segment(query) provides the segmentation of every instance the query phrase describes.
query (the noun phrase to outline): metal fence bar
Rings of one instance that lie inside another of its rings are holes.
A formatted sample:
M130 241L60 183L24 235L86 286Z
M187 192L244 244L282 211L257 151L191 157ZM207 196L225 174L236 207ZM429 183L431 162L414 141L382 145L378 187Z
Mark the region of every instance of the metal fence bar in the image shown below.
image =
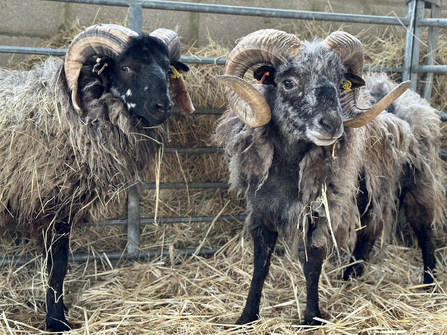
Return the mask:
M418 20L417 25L417 26L424 27L432 27L447 28L447 19L437 18L425 18Z
M428 30L427 53L427 57L424 64L430 66L434 65L436 60L437 47L440 28L436 27L429 27ZM432 89L434 77L434 72L428 72L423 75L422 80L421 96L430 102L432 93ZM441 17L441 8L438 4L432 3L430 5L431 10L430 14L431 18L437 18Z
M161 189L184 189L188 186L188 189L214 189L221 188L225 189L229 187L228 183L211 182L209 183L182 183L178 182L180 183L159 183L158 188ZM155 183L144 183L140 185L141 189L155 189L157 188L157 184Z
M346 14L319 12L268 8L221 5L183 2L159 0L141 0L142 8L176 11L182 11L215 14L237 15L262 17L296 19L356 23L394 25L408 25L410 21L410 17L395 17L368 15ZM66 2L127 7L137 1L130 0L44 0L47 1Z
M411 0L407 5L407 17L410 17L410 22L407 28L405 36L404 52L403 59L403 66L402 81L410 80L411 72L412 58L414 37L413 36L413 32L415 24L416 12L416 0Z
M20 47L0 46L0 53L32 54L43 55L61 56L65 56L67 49L60 49L40 48ZM181 61L185 63L194 64L204 64L225 65L227 59L225 58L197 57L181 56ZM374 66L365 65L364 68L365 71L402 72L405 71L400 67ZM195 114L199 113L196 110Z
M5 46L0 46L0 53L10 53L25 54L29 54L55 56L65 56L67 50L65 49L44 48L30 47Z
M226 109L221 109L203 108L199 108L194 111L194 114L213 114L217 115L222 114L224 113Z
M130 4L129 11L129 28L134 31L140 34L142 33L142 3L140 1Z
M223 149L221 148L164 148L164 153L168 154L169 153L176 153L180 154L184 153L195 154L210 154L223 153Z
M187 217L165 218L161 217L156 220L148 218L140 218L140 225L149 225L157 223L160 224L176 224L180 223L201 222L223 221L231 222L238 221L244 221L246 218L246 216L243 215L239 216L221 216L217 217L213 216L193 217ZM119 225L123 226L127 225L127 219L119 220L108 220L95 223L85 223L84 226L111 226L109 225L119 226Z
M414 25L413 36L414 34L413 41L413 46L411 60L411 68L416 68L419 64L420 49L421 43L422 27ZM415 22L416 22L424 17L425 5L425 0L416 0L416 13ZM417 88L417 83L418 75L414 71L410 71L410 76L411 84L410 89L416 92Z
M418 73L427 73L429 72L434 73L443 74L447 73L447 65L423 65L421 66L417 66L412 69L413 72Z
M111 260L127 260L140 259L155 258L160 256L165 257L170 255L169 249L151 249L146 251L139 251L136 253L130 255L122 252L123 251L115 251L104 253L91 253L93 254L81 253L69 254L69 261L74 262L84 262L94 260L108 259ZM181 249L174 249L174 255L191 256L195 254L199 256L212 256L219 250L214 248L202 248L198 251L197 248L185 248ZM0 266L11 265L23 265L37 261L41 261L41 257L25 256L27 257L5 257L0 260Z
M128 208L127 231L127 235L128 239L127 244L127 255L130 256L134 255L138 253L139 243L140 212L140 197L138 189L136 185L129 187L128 194Z

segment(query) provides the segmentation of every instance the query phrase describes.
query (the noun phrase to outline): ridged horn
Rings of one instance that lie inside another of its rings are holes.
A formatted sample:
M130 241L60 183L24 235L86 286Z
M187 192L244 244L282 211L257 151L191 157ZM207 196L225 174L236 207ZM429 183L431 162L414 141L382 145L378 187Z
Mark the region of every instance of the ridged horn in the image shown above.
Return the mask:
M276 66L292 60L299 55L302 44L296 36L282 31L271 29L263 29L250 34L243 38L232 51L227 60L225 70L225 76L220 76L218 81L227 86L226 96L232 109L241 120L246 124L252 127L259 127L266 124L270 121L271 115L270 107L263 96L249 83L242 79L247 70L252 66L258 64L270 64ZM235 77L240 78L240 80L233 78Z
M77 35L69 47L66 54L64 67L67 84L71 92L72 101L74 109L81 115L80 98L78 94L78 80L82 67L89 58L95 55L108 56L113 56L120 53L128 42L139 34L129 29L118 25L110 24L98 24L87 28L86 30Z
M356 128L364 126L376 117L401 95L407 90L410 85L409 80L399 85L373 107L369 108L361 108L357 106L358 99L360 94L360 88L354 88L350 91L342 90L340 97L340 102L343 109L343 122L345 126ZM324 47L337 53L340 57L345 68L345 72L349 72L361 77L363 73L364 55L364 51L362 43L355 37L345 32L337 31L330 34L323 42Z
M363 109L358 107L353 104L355 110L353 114L357 114L361 111L361 114L349 120L344 121L344 126L354 128L358 128L364 126L375 118L393 102L403 94L411 85L411 81L405 81L397 86L389 93L377 103L372 107L368 109Z
M168 47L170 60L177 61L179 61L181 56L180 40L177 33L175 31L163 28L159 28L148 35L155 37L156 37L164 41L165 43Z
M171 94L175 104L184 112L188 114L192 114L195 110L185 84L181 75L178 72L178 74L170 76L169 81L169 85ZM169 51L169 56L171 61L180 61L181 55L181 50L180 39L175 31L163 28L160 28L149 34L151 36L156 37L162 40L167 44Z

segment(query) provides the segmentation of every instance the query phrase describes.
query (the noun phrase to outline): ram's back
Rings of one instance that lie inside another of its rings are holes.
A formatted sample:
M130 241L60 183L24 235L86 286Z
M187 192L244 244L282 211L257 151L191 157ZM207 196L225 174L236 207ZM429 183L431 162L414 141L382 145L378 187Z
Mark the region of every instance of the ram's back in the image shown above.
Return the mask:
M373 124L379 125L375 131L381 133L381 139L387 138L386 142L382 140L383 145L374 145L382 149L382 153L372 150L373 155L369 155L368 159L376 159L381 161L376 165L369 162L369 166L377 166L381 164L384 168L390 160L396 161L389 167L395 169L393 177L398 185L397 189L401 192L405 188L411 190L411 195L419 203L424 204L433 214L431 220L435 227L443 224L443 216L445 191L443 184L444 172L443 163L439 156L441 136L440 120L437 110L430 106L428 102L415 92L408 90L380 115ZM366 87L365 92L370 104L378 101L394 88L397 84L384 74L375 74L366 78ZM372 148L374 140L369 141Z

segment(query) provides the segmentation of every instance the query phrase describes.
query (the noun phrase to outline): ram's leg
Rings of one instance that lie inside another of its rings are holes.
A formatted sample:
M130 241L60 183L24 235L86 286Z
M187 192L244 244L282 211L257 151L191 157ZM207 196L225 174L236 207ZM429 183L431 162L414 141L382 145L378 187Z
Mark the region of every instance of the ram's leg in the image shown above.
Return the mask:
M368 259L377 237L380 233L383 227L383 223L381 223L381 227L374 227L372 221L373 218L371 214L373 206L370 202L369 195L364 175L362 175L359 180L359 191L357 197L357 204L359 211L362 215L361 220L362 229L357 232L356 244L351 258L351 262L360 261L364 261ZM364 262L359 262L361 263L352 264L347 267L343 274L343 279L348 280L350 276L357 277L362 274L364 267Z
M375 233L373 227L366 222L362 221L362 225L366 225L366 227L361 230L357 232L357 238L356 243L351 260L352 262L359 261L364 261L368 259L371 251L373 247L378 234L382 230L378 227ZM361 275L363 271L364 267L364 262L359 263L351 264L346 269L343 274L343 279L348 280L350 276L357 277Z
M254 267L253 276L250 287L245 307L241 316L236 322L236 324L245 324L257 320L259 316L259 307L263 285L269 271L271 256L275 246L278 234L277 232L270 229L264 225L262 221L259 219L253 221L251 233L253 238L254 246Z
M307 253L305 262L304 263L304 273L306 280L307 298L305 315L304 319L304 323L308 325L317 325L322 323L313 319L316 317L321 318L321 313L319 307L318 287L320 274L321 274L322 265L326 255L326 248L313 247L307 247L306 253Z
M433 237L433 233L431 225L434 219L434 215L435 209L431 206L435 206L436 200L432 198L434 194L429 182L421 180L431 180L431 175L423 177L420 170L413 169L408 165L404 165L404 172L407 177L401 184L402 191L400 197L400 216L404 217L413 229L416 235L422 252L424 267L424 284L429 284L433 283L433 272L436 266L435 250Z
M422 252L424 268L424 284L430 284L434 282L433 276L433 272L436 266L435 249L433 239L433 233L432 229L430 225L426 225L418 226L412 223L412 226L416 234Z
M61 229L56 229L57 232L51 240L47 244L48 248L47 253L47 268L49 280L46 295L47 312L46 321L47 329L51 329L53 331L66 331L71 329L71 328L65 317L64 313L65 307L63 301L63 283L67 270L68 257L69 239L69 230L64 228L65 224L60 224Z
M433 272L436 266L435 249L431 224L433 217L432 211L428 209L423 205L415 201L411 195L407 195L402 210L405 210L406 217L414 231L417 237L422 253L424 269L424 284L429 284L433 283Z
M321 272L323 262L326 256L326 248L313 246L312 238L316 230L317 224L310 224L307 232L305 257L303 269L306 281L307 296L304 323L308 325L317 325L322 323L314 319L314 317L321 318L321 313L319 307L319 300L318 291L319 279Z

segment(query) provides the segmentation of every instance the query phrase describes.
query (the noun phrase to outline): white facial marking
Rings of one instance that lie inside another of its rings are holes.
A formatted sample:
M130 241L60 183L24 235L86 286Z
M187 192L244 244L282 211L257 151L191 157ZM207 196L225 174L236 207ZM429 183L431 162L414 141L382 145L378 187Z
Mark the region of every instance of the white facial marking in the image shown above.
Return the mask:
M145 86L144 89L145 91L148 90L148 86Z
M132 94L131 89L128 89L126 93L126 96L132 96Z
M132 109L130 108L135 108L136 106L136 104L134 103L127 103L128 110Z

